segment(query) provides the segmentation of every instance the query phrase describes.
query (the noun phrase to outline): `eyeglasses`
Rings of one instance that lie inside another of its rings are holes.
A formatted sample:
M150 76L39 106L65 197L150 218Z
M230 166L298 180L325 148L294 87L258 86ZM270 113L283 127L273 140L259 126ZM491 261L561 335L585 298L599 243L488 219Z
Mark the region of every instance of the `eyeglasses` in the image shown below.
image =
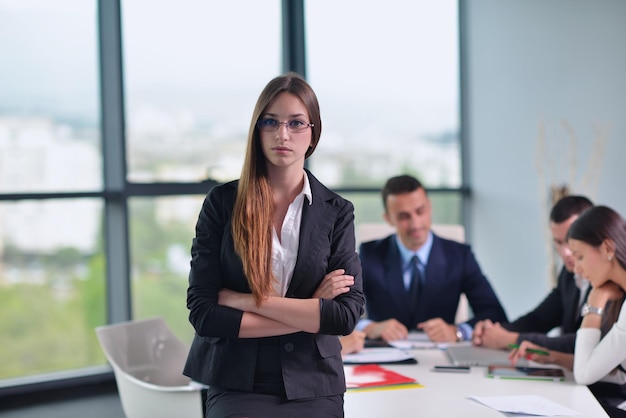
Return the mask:
M280 122L274 119L270 118L264 118L257 121L256 125L259 130L266 132L274 132L278 130L280 125L285 125L288 131L292 133L299 133L304 132L307 128L315 126L314 124L295 119L285 122Z

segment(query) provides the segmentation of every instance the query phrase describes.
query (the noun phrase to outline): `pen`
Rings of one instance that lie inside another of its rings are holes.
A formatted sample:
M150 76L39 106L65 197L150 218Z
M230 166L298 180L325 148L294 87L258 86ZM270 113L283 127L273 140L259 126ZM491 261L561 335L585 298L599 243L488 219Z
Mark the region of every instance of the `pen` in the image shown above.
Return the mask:
M549 355L549 352L544 350L533 349L531 348L527 348L525 352L535 354L547 356ZM512 349L516 349L519 348L519 345L517 344L509 344L508 347Z

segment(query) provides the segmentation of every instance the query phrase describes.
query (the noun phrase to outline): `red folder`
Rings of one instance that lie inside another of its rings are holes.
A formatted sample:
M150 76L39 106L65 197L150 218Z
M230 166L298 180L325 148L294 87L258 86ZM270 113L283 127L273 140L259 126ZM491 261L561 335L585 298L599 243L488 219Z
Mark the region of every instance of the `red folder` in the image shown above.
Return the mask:
M347 388L359 388L385 386L402 385L413 384L412 387L417 383L416 379L405 376L386 368L380 366L376 364L367 364L365 365L344 366L344 370L346 375L346 382Z

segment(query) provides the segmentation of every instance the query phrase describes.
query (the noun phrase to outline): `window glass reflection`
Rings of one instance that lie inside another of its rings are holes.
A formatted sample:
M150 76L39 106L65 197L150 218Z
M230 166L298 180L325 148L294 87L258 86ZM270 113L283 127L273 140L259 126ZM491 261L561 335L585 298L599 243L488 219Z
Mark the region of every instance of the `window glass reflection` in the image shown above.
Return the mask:
M162 316L175 333L184 341L191 343L193 329L188 320L188 311L186 307L186 293L188 281L191 242L194 236L195 226L204 196L184 196L180 197L134 198L130 201L129 208L130 217L129 222L130 232L132 284L131 288L132 296L133 318L138 319Z
M162 0L123 0L123 21L126 105L128 180L135 182L166 181L198 181L208 178L223 181L239 178L254 101L267 81L280 73L280 1L264 1L208 2L201 0L181 0L174 2Z
M102 236L102 201L93 199L0 202L0 317L4 319L0 323L0 380L9 378L76 369L105 363L95 336L94 327L106 323L105 265Z
M413 174L429 187L459 187L461 183L459 124L458 10L456 0L433 1L421 0L414 1L390 0L382 4L357 0L336 1L319 0L306 2L307 54L308 78L318 95L324 123L322 138L310 162L311 169L326 184L332 186L379 186L389 177L402 173Z
M0 193L88 191L102 188L102 178L97 75L96 9L94 0L61 0L52 2L45 0L0 0L0 115Z

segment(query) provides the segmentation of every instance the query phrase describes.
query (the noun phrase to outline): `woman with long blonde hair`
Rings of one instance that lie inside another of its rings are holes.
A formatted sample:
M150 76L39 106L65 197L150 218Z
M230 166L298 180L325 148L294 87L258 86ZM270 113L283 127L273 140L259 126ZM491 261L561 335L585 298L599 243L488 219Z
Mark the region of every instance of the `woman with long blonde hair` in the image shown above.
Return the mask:
M322 127L318 101L311 87L298 74L288 73L270 81L258 98L251 121L244 165L239 180L215 187L208 193L200 213L192 246L192 258L187 301L191 322L196 332L184 373L193 379L210 386L207 397L207 417L339 417L343 416L343 396L345 385L338 335L347 335L352 331L363 311L364 300L361 279L361 268L355 246L353 205L321 184L304 166L305 159L313 153L319 141Z

